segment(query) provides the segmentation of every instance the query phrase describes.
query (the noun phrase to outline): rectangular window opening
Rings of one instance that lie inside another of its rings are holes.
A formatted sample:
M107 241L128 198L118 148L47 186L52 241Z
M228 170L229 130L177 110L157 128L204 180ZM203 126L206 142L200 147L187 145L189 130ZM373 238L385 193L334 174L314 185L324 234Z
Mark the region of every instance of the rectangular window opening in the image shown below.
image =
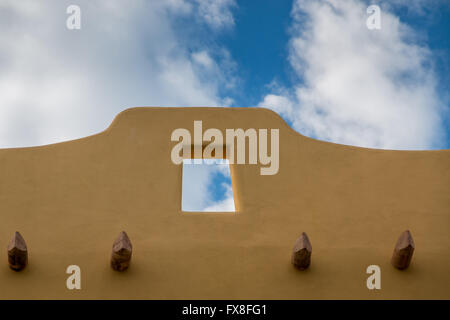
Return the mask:
M230 165L228 159L184 159L182 170L182 211L189 212L236 212L230 169Z

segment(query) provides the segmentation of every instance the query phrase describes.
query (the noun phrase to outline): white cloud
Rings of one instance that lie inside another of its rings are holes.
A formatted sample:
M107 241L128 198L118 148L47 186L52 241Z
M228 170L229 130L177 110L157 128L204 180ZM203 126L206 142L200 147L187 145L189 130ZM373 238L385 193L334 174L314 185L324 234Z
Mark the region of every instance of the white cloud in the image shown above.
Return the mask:
M236 5L234 0L197 0L199 15L207 24L216 29L218 29L234 25L234 20L232 10Z
M214 61L210 56L206 50L202 50L194 53L192 55L193 60L200 65L208 69L210 69L214 67L215 66L215 62Z
M279 114L283 117L287 119L293 119L295 116L295 107L292 101L287 97L282 95L272 94L267 94L264 98L260 105L271 109Z
M436 91L436 82L430 63L431 55L430 50L414 43L414 32L388 11L382 10L381 30L367 30L366 25L366 12L367 4L358 0L344 0L340 1L322 0L318 1L298 0L294 5L292 16L294 20L290 45L290 63L301 80L291 91L290 95L276 93L267 95L259 105L271 108L292 122L295 129L308 136L339 143L369 147L393 149L422 149L438 147L442 137L443 129L440 118L441 102Z
M232 187L228 184L224 184L224 188L226 188L226 198L211 205L207 207L202 211L206 212L235 212L235 205L232 191Z
M235 6L234 2L228 1L210 5L210 9L193 1L174 0L166 1L158 0L152 1L136 0L128 2L117 0L80 0L75 3L81 7L82 17L81 30L71 31L66 28L66 8L74 1L26 0L19 1L3 0L0 5L0 118L0 147L11 147L37 145L77 138L102 131L108 126L116 114L129 107L150 105L173 106L219 106L230 101L218 91L234 81L227 68L233 59L223 54L224 48L201 47L202 39L186 38L175 25L180 17L199 22L198 28L204 28L205 22L213 31L232 26L233 20L228 6ZM197 67L200 60L212 66L207 73ZM195 51L203 52L203 58L191 54L190 43L195 43ZM221 9L214 9L218 4Z

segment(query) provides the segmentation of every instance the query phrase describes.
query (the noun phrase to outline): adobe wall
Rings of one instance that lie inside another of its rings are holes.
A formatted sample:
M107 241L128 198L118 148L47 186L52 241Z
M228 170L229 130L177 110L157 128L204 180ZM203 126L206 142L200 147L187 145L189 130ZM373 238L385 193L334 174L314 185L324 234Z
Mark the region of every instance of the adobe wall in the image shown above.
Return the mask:
M450 150L434 151L390 151L359 148L323 142L305 137L291 129L278 115L266 109L244 108L136 108L123 111L106 131L83 139L40 147L0 150L0 244L4 249L3 261L0 265L0 299L7 299L257 299L404 299L450 299ZM181 167L171 163L170 152L175 143L170 141L171 132L178 127L192 129L194 120L203 120L203 128L280 128L280 168L277 175L261 176L258 165L233 165L232 171L239 213L181 213ZM133 244L133 256L130 269L122 273L113 271L109 265L112 242L121 230L126 230ZM401 272L389 265L393 249L400 232L410 229L417 247L410 268ZM21 232L29 248L29 264L21 273L10 270L7 263L6 247L15 230ZM313 247L311 267L302 273L291 266L290 257L293 244L302 231L307 232ZM82 289L70 291L66 287L66 267L72 264L80 265L82 272ZM366 267L373 264L381 266L382 289L369 291L366 286Z

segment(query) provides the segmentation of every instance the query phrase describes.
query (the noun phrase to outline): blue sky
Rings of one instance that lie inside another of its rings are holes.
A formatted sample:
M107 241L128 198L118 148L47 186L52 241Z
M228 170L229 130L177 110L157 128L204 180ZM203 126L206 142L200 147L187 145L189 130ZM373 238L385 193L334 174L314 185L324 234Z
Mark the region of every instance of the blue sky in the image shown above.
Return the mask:
M134 106L252 106L267 107L277 112L296 130L305 135L322 140L358 146L391 149L438 149L450 147L450 39L450 3L445 0L416 1L316 0L275 1L193 0L150 1L136 0L125 5L123 1L71 0L54 1L0 0L0 147L42 145L86 136L104 130L119 111ZM366 9L370 3L381 6L381 30L369 30L365 27ZM82 30L68 30L65 25L67 17L66 8L71 4L79 5L82 13Z
M439 79L439 94L442 95L449 106L450 96L450 6L449 2L441 2L434 7L426 8L429 12L425 15L406 14L398 11L400 18L413 27L419 33L424 33L424 44L430 48L434 54L433 62ZM447 135L447 140L445 144L445 148L450 148L450 112L448 108L444 118Z
M244 82L244 92L238 92L235 97L237 106L255 105L259 103L261 96L268 93L267 85L274 80L285 86L289 86L296 75L292 71L288 61L288 53L289 31L291 20L291 13L293 1L279 1L261 0L259 1L245 1L239 2L239 7L235 15L235 27L232 31L221 36L218 40L228 48L239 66ZM435 2L433 6L423 6L424 13L415 11L406 6L396 7L393 11L401 20L412 27L422 38L422 43L430 48L434 54L434 60L440 81L440 93L447 96L450 92L450 4L444 1ZM366 3L382 3L380 0Z
M220 37L219 41L229 49L236 62L240 66L239 70L243 85L241 90L235 94L236 106L253 106L258 104L262 96L268 92L268 86L275 80L284 85L289 85L289 79L293 76L288 61L288 50L290 15L292 1L264 1L242 1L235 15L235 27L233 31Z
M270 93L270 84L274 82L285 87L290 87L298 80L288 61L289 53L288 45L290 37L292 1L281 1L277 2L264 0L262 1L245 1L240 3L239 11L236 15L236 26L234 30L219 39L226 45L241 67L241 73L243 80L243 92L239 92L234 96L237 106L257 105L262 95ZM420 8L414 6L400 5L389 8L402 22L412 27L418 38L418 43L429 48L432 52L432 63L438 79L438 94L443 97L443 102L448 104L450 95L450 3L443 1L434 1L428 6L417 4ZM450 147L450 112L448 108L442 114L442 118L446 131L446 135L440 142L429 146L430 149ZM364 3L382 5L384 1L368 1Z

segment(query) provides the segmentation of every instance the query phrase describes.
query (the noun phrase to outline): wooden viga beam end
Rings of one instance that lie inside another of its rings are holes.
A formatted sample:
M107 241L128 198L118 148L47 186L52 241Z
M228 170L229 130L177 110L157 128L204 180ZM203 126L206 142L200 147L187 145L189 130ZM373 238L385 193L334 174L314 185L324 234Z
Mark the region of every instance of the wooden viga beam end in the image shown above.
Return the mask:
M28 262L28 252L27 247L25 241L19 232L15 232L14 236L13 236L8 245L7 252L8 250L8 261L10 268L16 271L19 271L25 268Z
M402 270L407 268L410 264L414 251L415 247L413 239L411 234L409 230L405 230L400 236L395 246L392 258L391 260L391 264L398 269Z
M113 245L111 259L111 266L114 270L119 271L123 271L128 269L131 260L132 252L132 245L130 240L128 236L124 230L118 236L114 242Z
M291 262L296 268L300 270L304 270L308 268L310 264L311 260L312 247L307 235L304 231L296 241L292 253Z

